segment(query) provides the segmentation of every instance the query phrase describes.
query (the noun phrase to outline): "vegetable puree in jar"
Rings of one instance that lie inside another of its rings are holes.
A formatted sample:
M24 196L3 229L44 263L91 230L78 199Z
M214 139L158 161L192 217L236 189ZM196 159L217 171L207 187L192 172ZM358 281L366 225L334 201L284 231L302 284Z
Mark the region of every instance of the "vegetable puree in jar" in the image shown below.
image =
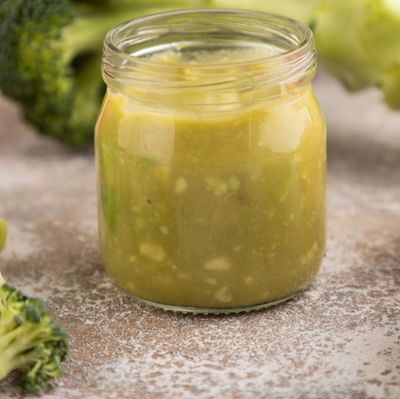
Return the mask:
M120 85L118 90L108 88L96 129L96 155L98 175L98 210L101 250L106 269L117 285L137 298L164 307L171 306L178 310L191 309L244 309L289 298L309 285L317 273L325 249L325 175L326 153L325 123L310 83L300 80L293 82L271 86L263 98L253 101L249 91L184 90L158 91L132 85L128 80ZM240 68L231 67L226 77L228 82L255 70L269 73L266 64L253 62L246 66L246 61L264 57L275 50L271 48L258 50L226 50L209 53L199 51L188 60L178 51L167 50L144 56L150 63L165 64L174 81L185 84L195 79L202 82L212 78L210 71L218 66L241 61ZM199 72L199 65L205 69Z

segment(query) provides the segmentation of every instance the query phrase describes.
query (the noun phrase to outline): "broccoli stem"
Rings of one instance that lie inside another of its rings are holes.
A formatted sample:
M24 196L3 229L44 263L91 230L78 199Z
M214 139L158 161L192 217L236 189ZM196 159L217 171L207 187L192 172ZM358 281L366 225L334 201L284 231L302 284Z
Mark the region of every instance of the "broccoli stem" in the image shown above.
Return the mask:
M3 320L3 317L1 321L0 331L2 331L0 334L0 380L6 377L13 369L22 369L38 361L41 354L35 350L39 343L44 344L47 342L53 342L58 339L53 334L49 334L49 331L40 328L38 324L34 323L28 323L15 328L11 331L4 333L4 325L12 325L12 320ZM61 336L58 340L62 340ZM40 367L40 364L35 366Z
M38 355L32 350L32 345L41 333L41 331L38 332L36 326L33 324L28 327L22 326L18 327L11 331L1 336L0 341L0 380L6 377L12 370L23 367L25 365L34 362Z
M5 334L1 337L0 346L1 349L7 348L6 351L11 352L15 355L23 348L29 348L29 344L41 335L41 331L34 327L36 324L30 324L29 327L24 326L20 326ZM15 345L15 343L18 339L18 345ZM13 353L13 349L15 349L18 348L18 352L16 349Z
M11 354L3 353L0 357L0 381L4 379L11 371L24 368L27 365L35 363L37 357L36 353L32 351L27 354L20 355L14 356Z
M67 26L63 30L62 36L58 43L58 45L63 52L64 60L68 61L73 60L78 54L97 52L101 49L104 38L106 34L112 27L121 23L140 16L177 9L180 5L186 8L190 8L202 6L208 4L208 0L189 0L153 1L149 2L144 0L139 2L130 0L116 0L104 7L100 7L100 11L92 8L92 12L87 11L78 16Z
M61 38L57 43L57 44L63 52L63 57L65 62L72 61L75 57L85 53L98 52L104 39L106 32L115 24L124 20L119 13L118 15L96 15L84 17L78 17L70 24L63 29Z

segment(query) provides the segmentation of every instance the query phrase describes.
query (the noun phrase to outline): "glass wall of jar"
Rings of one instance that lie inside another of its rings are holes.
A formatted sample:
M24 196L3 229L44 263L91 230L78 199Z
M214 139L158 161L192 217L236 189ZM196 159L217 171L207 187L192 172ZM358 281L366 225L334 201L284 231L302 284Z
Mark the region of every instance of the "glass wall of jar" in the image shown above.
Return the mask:
M96 128L96 153L98 177L98 214L102 257L108 272L118 286L141 301L170 310L210 313L224 313L261 308L283 301L304 290L313 280L318 270L325 248L325 180L326 150L325 123L311 86L316 67L316 60L311 30L290 19L262 13L238 10L192 10L165 13L136 19L112 29L106 37L103 60L103 76L108 88Z

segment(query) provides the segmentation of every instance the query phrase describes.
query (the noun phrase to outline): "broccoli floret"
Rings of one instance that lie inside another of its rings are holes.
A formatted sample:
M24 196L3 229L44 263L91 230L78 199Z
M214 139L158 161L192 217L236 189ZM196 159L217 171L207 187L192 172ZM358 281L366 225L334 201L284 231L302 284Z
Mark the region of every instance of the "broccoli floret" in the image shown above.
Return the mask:
M33 392L39 391L46 387L49 379L61 376L62 372L61 364L67 353L66 333L55 323L39 299L35 298L28 298L16 289L4 283L0 288L0 380L5 378L11 371L19 369L23 372L21 384L26 391Z
M214 6L223 7L252 8L267 12L273 12L297 19L313 28L315 41L319 59L326 65L328 69L348 90L357 91L371 86L375 86L382 90L385 102L393 108L400 110L400 0L249 0L213 0Z
M400 34L400 5L398 1L386 0L358 0L346 1L324 0L317 7L315 13L316 20L315 33L316 43L319 54L329 68L351 91L374 85L382 89L386 102L394 108L400 108Z
M86 21L76 17L75 10L67 0L2 0L0 7L0 77L0 85L4 93L22 104L25 117L42 132L72 143L81 143L86 141L90 135L96 115L102 86L99 73L94 69L93 77L83 82L78 78L82 74L80 55L89 58L96 56L101 48L101 38L108 25L101 30L96 24L96 17L90 18ZM75 110L77 106L81 107L82 119ZM81 96L86 96L87 101L82 106ZM85 75L90 75L84 70ZM78 80L81 84L75 84Z
M71 144L84 144L92 139L94 127L105 88L101 79L100 64L102 45L106 32L115 25L145 13L150 13L176 7L198 5L199 1L187 0L43 0L0 0L0 87L5 95L10 97L22 105L24 116L42 133L53 136Z
M73 144L81 144L86 142L92 137L94 124L96 119L104 89L100 73L100 61L103 37L109 28L129 17L129 8L124 12L118 7L112 13L106 1L96 6L90 6L90 2L75 4L67 0L1 0L0 6L0 86L4 94L16 100L22 105L25 117L42 132Z
M48 313L40 299L27 297L15 288L7 284L0 272L0 380L4 379L10 372L17 369L22 371L21 385L26 392L38 392L46 387L49 379L59 377L63 372L61 364L67 353L66 334ZM2 248L5 240L6 231L5 222L0 218L0 249Z

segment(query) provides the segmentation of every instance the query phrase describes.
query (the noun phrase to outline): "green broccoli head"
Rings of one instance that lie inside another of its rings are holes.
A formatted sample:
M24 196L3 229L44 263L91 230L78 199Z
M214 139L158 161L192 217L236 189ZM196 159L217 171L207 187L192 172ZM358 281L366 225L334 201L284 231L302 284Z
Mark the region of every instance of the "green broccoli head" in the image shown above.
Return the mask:
M31 0L6 0L1 3L0 14L2 21L0 35L1 39L0 50L0 84L4 93L23 104L25 117L43 130L57 134L65 134L65 128L59 125L61 120L63 126L68 119L63 115L67 114L72 95L71 80L72 71L64 66L64 59L63 54L54 49L54 42L58 42L61 38L61 29L72 21L73 17L72 10L68 3L62 0L56 2L49 0L35 1Z
M40 355L39 359L32 368L23 375L21 382L21 387L27 392L35 393L47 386L49 379L60 377L63 373L62 365L61 364L67 353L67 347L64 340L57 343L52 343L38 347L37 351Z
M59 377L63 374L62 363L68 352L68 348L65 340L66 336L65 332L53 321L43 306L40 300L34 298L28 300L25 306L25 313L27 310L30 314L30 319L37 327L41 326L42 331L38 339L36 337L36 344L34 350L32 350L32 366L25 370L21 381L21 385L26 392L36 392L41 390L47 386L49 379Z
M400 7L397 0L322 0L315 9L315 40L319 55L333 74L337 76L348 89L355 90L374 85L382 89L387 103L394 108L400 108L400 35Z
M38 392L47 386L49 379L61 376L63 371L61 364L68 352L66 340L66 332L54 321L45 308L41 300L36 298L29 298L13 287L7 284L0 272L0 380L4 379L11 371L18 369L22 371L21 385L26 392ZM0 219L0 251L4 243L6 234L6 226L4 220Z
M104 27L96 17L76 17L76 11L68 0L3 0L0 5L0 86L5 94L22 104L25 117L42 132L74 144L84 143L91 136L102 93L102 84L100 74L100 54L103 35L109 26Z
M22 107L25 118L33 124L39 131L69 143L78 145L90 141L93 136L94 127L105 88L101 78L100 67L103 40L107 31L112 27L122 22L140 15L178 7L188 7L200 5L200 0L66 0L0 0L0 87L5 95L17 101Z
M0 380L4 378L12 371L18 369L23 371L21 385L26 391L37 392L46 387L49 379L61 376L62 372L61 364L67 353L66 334L51 317L38 298L28 298L16 289L4 283L0 288Z

